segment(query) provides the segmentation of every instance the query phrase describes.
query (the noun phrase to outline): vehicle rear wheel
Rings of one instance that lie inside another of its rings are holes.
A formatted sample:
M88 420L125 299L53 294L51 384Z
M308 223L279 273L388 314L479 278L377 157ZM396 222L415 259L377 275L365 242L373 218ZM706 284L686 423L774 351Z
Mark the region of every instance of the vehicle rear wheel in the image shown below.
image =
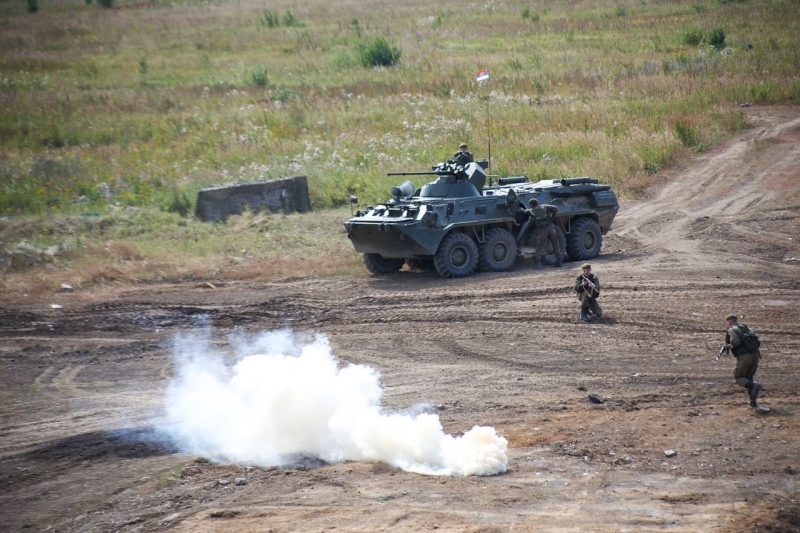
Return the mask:
M511 233L504 229L500 228L495 228L486 233L485 241L479 246L479 253L478 268L483 271L508 271L514 264L517 257L517 245Z
M396 272L401 269L405 261L401 258L399 259L389 258L391 259L383 258L380 254L374 253L363 253L363 261L367 269L372 273L378 275Z
M434 257L434 262L437 272L442 276L448 278L455 278L469 276L474 272L477 264L479 255L477 246L473 240L468 236L462 233L455 232L448 235L443 239Z
M562 257L562 261L565 261L567 257L566 236L562 228L556 223L555 228L558 241ZM545 253L543 259L544 263L551 266L556 264L557 260L554 248L548 239L545 244Z
M599 226L595 220L587 217L581 217L572 221L570 234L567 240L567 252L571 260L576 261L581 261L591 259L599 255L602 245L602 233Z

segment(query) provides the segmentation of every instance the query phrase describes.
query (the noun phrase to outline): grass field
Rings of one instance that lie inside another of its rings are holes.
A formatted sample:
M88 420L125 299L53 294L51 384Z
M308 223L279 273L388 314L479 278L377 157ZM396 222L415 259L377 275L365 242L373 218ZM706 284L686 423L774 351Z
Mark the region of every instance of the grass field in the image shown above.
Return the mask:
M356 193L364 203L384 200L393 182L386 171L423 170L449 156L463 140L478 157L486 157L491 135L492 172L537 178L592 176L612 185L621 197L635 197L660 177L659 172L747 127L739 104L800 104L800 2L795 0L737 1L490 1L475 2L400 0L277 2L229 1L143 2L116 0L110 8L82 0L0 1L0 214L3 245L7 251L24 241L36 248L59 246L49 260L21 270L6 260L5 288L53 285L52 271L69 272L74 284L87 286L111 281L201 278L221 273L268 277L285 275L281 261L295 274L344 272L357 260L339 232L349 196ZM199 189L212 184L307 174L315 213L303 216L249 215L224 226L209 226L183 215ZM400 63L386 67L363 67L359 50L378 36L401 51ZM475 72L487 68L490 80L476 83ZM309 241L286 252L281 243Z

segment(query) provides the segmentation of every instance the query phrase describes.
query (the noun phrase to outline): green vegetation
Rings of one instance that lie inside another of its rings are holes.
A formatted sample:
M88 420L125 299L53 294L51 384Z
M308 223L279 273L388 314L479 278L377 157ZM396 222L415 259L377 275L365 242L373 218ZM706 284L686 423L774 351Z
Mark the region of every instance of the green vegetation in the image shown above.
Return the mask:
M377 36L368 42L359 44L358 52L361 64L365 67L377 67L382 66L387 67L395 65L399 63L401 55L401 51L396 47L389 44L385 37L381 36Z
M724 29L721 27L714 27L709 34L709 45L717 49L721 49L725 47L725 39L726 37Z
M271 28L278 27L280 24L279 16L268 8L266 6L263 10L261 17L259 21L262 26Z
M703 40L703 32L701 29L694 26L685 29L682 36L682 41L684 45L691 46L696 46L700 45Z
M493 173L553 178L589 175L611 184L623 198L637 195L663 170L749 126L738 104L800 104L800 20L795 0L697 2L540 1L466 4L450 0L434 4L365 0L356 4L335 0L265 6L262 2L220 0L171 3L124 0L69 0L41 5L32 1L0 5L0 216L79 216L88 212L114 219L128 207L147 211L149 224L161 224L147 238L168 241L194 225L190 205L199 189L213 184L307 174L313 206L318 210L346 206L350 195L358 195L363 204L382 201L394 183L386 171L426 169L447 157L462 140L481 158L491 123ZM138 253L153 263L151 254L174 247L137 244ZM490 80L476 84L475 73L486 67ZM86 236L70 249L99 245ZM3 234L6 248L17 242Z

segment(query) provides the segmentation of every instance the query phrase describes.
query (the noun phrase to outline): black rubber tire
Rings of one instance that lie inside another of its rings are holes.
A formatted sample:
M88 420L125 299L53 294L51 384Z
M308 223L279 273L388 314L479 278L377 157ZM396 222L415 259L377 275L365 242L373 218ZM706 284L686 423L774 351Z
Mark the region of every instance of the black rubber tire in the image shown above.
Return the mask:
M554 224L562 257L562 262L566 261L567 259L566 236L563 230L560 226ZM549 266L552 266L556 264L556 257L551 243L547 240L545 244L545 253L543 257L543 263Z
M477 246L471 238L463 233L454 232L447 235L442 241L434 257L435 268L440 275L447 278L452 278L465 277L471 275L474 271L477 265L479 255Z
M598 256L602 246L602 233L599 226L595 220L587 217L581 217L571 221L571 231L567 239L567 252L571 260L576 261L584 261Z
M399 271L405 263L405 259L389 259L383 258L380 254L372 253L363 253L363 261L367 269L372 273L378 275L393 273Z
M410 270L425 271L430 271L435 270L433 259L422 259L410 258L405 260L405 263Z
M517 258L517 245L511 233L505 229L499 228L495 228L486 233L484 242L479 245L479 252L478 269L482 271L493 272L507 271L512 268Z

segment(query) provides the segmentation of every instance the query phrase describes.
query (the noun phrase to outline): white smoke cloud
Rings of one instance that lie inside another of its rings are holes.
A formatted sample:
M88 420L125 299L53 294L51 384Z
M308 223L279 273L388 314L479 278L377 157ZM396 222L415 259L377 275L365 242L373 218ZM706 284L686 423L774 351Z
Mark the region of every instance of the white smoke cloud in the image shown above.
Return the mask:
M270 466L286 464L298 456L317 458L330 463L345 461L379 461L407 471L437 475L491 475L507 471L507 441L492 428L475 426L460 438L445 434L438 416L426 413L408 414L387 414L382 412L380 402L382 391L379 373L370 367L352 364L340 368L324 335L302 340L288 330L260 334L257 338L232 338L234 365L225 365L225 354L213 349L209 338L180 338L176 340L177 373L167 390L165 430L185 452L202 454L218 461Z

